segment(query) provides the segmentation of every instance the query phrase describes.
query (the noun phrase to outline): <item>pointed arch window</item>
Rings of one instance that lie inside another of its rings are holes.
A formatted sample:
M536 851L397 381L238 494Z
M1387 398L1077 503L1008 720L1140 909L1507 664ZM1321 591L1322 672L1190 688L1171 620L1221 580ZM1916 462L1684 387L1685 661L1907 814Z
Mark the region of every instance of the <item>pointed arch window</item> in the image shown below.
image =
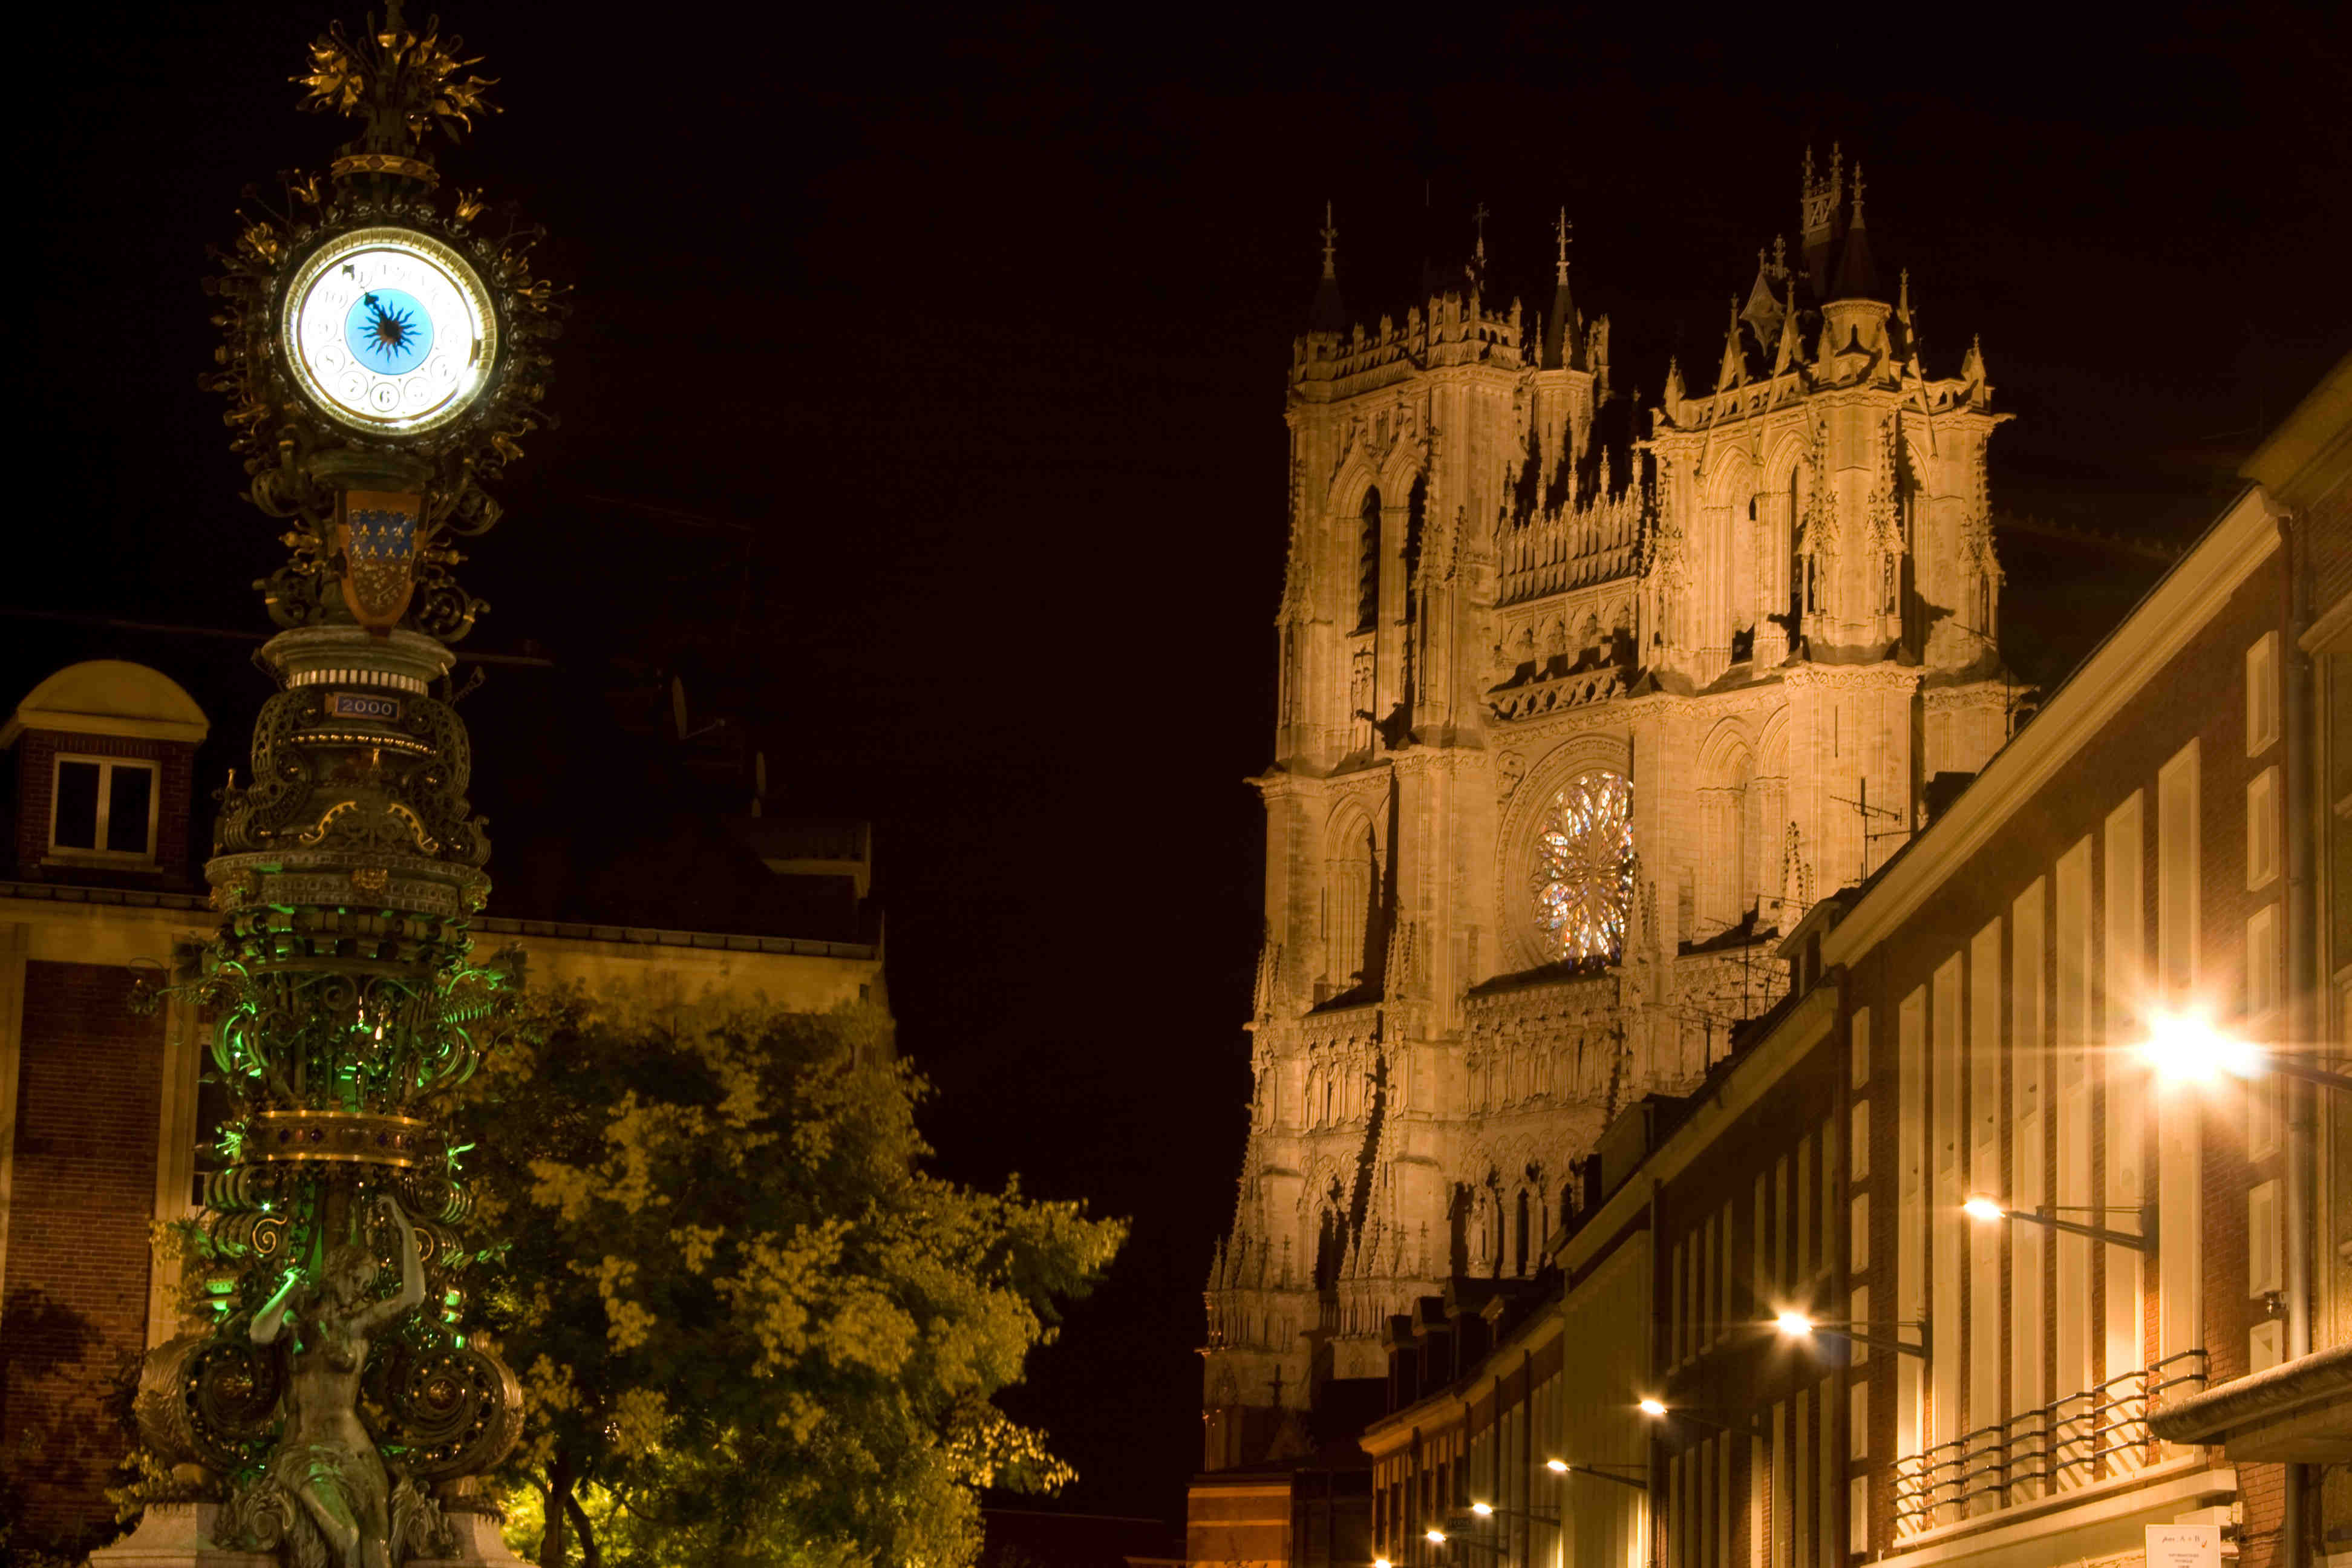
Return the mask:
M1622 953L1633 889L1633 857L1629 781L1607 770L1583 773L1561 788L1538 818L1531 881L1535 922L1549 956L1555 961L1614 960Z
M1422 559L1427 498L1426 479L1416 478L1410 492L1402 553L1405 580L1405 618L1409 623L1417 618L1418 577Z
M1345 992L1370 978L1370 959L1376 908L1374 894L1379 874L1378 850L1370 820L1352 811L1333 826L1327 865L1327 900L1326 962L1327 982L1335 992Z
M1380 597L1381 513L1381 500L1378 488L1368 489L1361 507L1359 542L1359 584L1357 632L1370 630L1377 623Z

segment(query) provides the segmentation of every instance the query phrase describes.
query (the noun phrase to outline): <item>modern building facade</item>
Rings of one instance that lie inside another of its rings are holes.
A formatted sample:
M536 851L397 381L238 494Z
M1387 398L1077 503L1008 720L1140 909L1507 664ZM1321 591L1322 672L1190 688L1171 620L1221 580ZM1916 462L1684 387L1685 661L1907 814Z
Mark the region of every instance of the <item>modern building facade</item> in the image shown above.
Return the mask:
M1350 325L1332 256L1290 371L1290 551L1276 622L1280 682L1273 764L1255 782L1266 806L1265 939L1254 1007L1255 1089L1233 1222L1208 1279L1203 1399L1208 1469L1276 1463L1315 1446L1308 1414L1333 1383L1384 1377L1386 1324L1453 1280L1530 1278L1574 1196L1570 1173L1618 1112L1649 1094L1688 1092L1725 1054L1733 1026L1780 993L1777 936L1825 891L1874 870L1915 832L1931 795L1971 775L2007 738L2011 699L1996 645L2000 572L1992 551L1984 453L2000 420L1980 353L1929 372L1920 358L1907 277L1883 278L1873 260L1861 176L1837 160L1803 172L1797 244L1767 246L1706 392L1691 392L1675 368L1628 444L1605 320L1582 316L1570 291L1564 223L1550 305L1532 320L1490 295L1483 248L1399 321Z
M178 1332L172 1269L154 1261L151 1227L197 1214L200 1152L220 1110L204 1084L210 1020L176 998L143 1011L132 1005L142 989L181 984L220 917L194 888L193 760L211 724L184 689L157 669L116 659L73 664L37 684L0 731L14 805L7 880L0 880L0 1466L23 1538L68 1539L113 1517L103 1493L130 1442L113 1399L142 1352ZM662 1016L753 998L807 1012L884 996L880 944L518 920L485 914L470 922L478 945L522 947L534 984L579 984L619 1005ZM793 861L779 872L847 879L864 893L866 838L860 827L824 836L830 859ZM799 842L772 820L776 843Z

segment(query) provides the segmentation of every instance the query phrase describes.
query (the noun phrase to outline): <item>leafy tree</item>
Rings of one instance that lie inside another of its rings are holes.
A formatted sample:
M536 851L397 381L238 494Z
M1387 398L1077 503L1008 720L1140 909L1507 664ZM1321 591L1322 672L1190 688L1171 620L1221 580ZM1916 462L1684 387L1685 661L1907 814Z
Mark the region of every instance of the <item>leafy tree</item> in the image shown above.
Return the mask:
M1055 1330L1055 1302L1089 1290L1125 1237L1124 1222L1087 1218L1082 1205L970 1190L928 1173L914 1110L927 1086L889 1051L887 1016L865 1005L820 1016L755 1010L688 1029L615 1021L575 995L551 1005L537 1044L508 1052L472 1086L463 1115L482 1193L481 1234L507 1238L479 1313L524 1381L526 1435L508 1479L537 1494L541 1563L625 1568L642 1563L967 1565L979 1550L978 1487L1052 1490L1072 1472L991 1402Z

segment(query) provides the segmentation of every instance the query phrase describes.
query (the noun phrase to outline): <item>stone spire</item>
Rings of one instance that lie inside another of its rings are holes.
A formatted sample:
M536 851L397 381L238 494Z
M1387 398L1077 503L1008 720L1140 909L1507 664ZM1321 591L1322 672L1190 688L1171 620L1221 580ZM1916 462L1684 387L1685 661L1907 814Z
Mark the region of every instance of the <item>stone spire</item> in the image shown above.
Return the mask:
M1730 301L1727 310L1728 320L1726 339L1715 389L1718 394L1744 384L1747 378L1747 363L1739 341L1740 322L1738 300L1735 296Z
M1981 351L1980 337L1972 335L1970 345L1964 358L1961 372L1961 379L1980 395L1986 385L1986 366Z
M1572 237L1572 226L1562 206L1556 226L1557 259L1555 293L1545 329L1540 364L1543 369L1580 368L1583 357L1579 321L1576 317L1570 280L1569 249Z
M1332 204L1327 200L1325 220L1319 232L1322 243L1322 272L1310 306L1309 332L1344 334L1349 325L1336 275L1336 245L1338 232L1334 224Z
M1801 182L1801 229L1805 266L1815 299L1827 296L1832 249L1837 237L1837 220L1843 195L1842 153L1833 142L1830 168L1826 176L1817 175L1811 147L1806 150Z
M1802 352L1799 331L1794 274L1790 272L1786 280L1786 299L1772 374L1777 376L1801 362Z
M1879 288L1867 237L1864 216L1864 176L1859 163L1855 168L1852 216L1847 226L1832 299L1876 299Z

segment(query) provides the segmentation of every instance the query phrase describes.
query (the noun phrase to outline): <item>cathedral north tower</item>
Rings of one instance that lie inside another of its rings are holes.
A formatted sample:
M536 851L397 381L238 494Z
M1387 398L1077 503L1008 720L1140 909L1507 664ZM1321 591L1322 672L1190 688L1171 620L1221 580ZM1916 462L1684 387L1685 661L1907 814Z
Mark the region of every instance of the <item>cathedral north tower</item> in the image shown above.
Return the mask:
M1289 550L1276 626L1279 683L1273 764L1255 782L1266 811L1264 946L1253 1005L1255 1098L1234 1218L1207 1281L1206 1468L1225 1468L1306 1451L1304 1415L1333 1381L1383 1376L1382 1333L1422 1298L1534 1275L1547 1238L1581 1200L1577 1173L1611 1120L1645 1094L1688 1092L1780 991L1777 938L1819 894L1866 876L1918 826L1931 782L1979 769L2009 732L1983 454L1999 421L1976 349L1947 377L1927 372L1905 274L1887 290L1872 255L1861 177L1835 158L1802 176L1798 245L1769 244L1730 318L1711 391L1694 395L1670 364L1660 401L1633 416L1612 381L1609 323L1576 309L1561 216L1551 298L1539 313L1492 298L1484 248L1404 313L1367 327L1346 313L1327 220L1323 279L1290 367Z

